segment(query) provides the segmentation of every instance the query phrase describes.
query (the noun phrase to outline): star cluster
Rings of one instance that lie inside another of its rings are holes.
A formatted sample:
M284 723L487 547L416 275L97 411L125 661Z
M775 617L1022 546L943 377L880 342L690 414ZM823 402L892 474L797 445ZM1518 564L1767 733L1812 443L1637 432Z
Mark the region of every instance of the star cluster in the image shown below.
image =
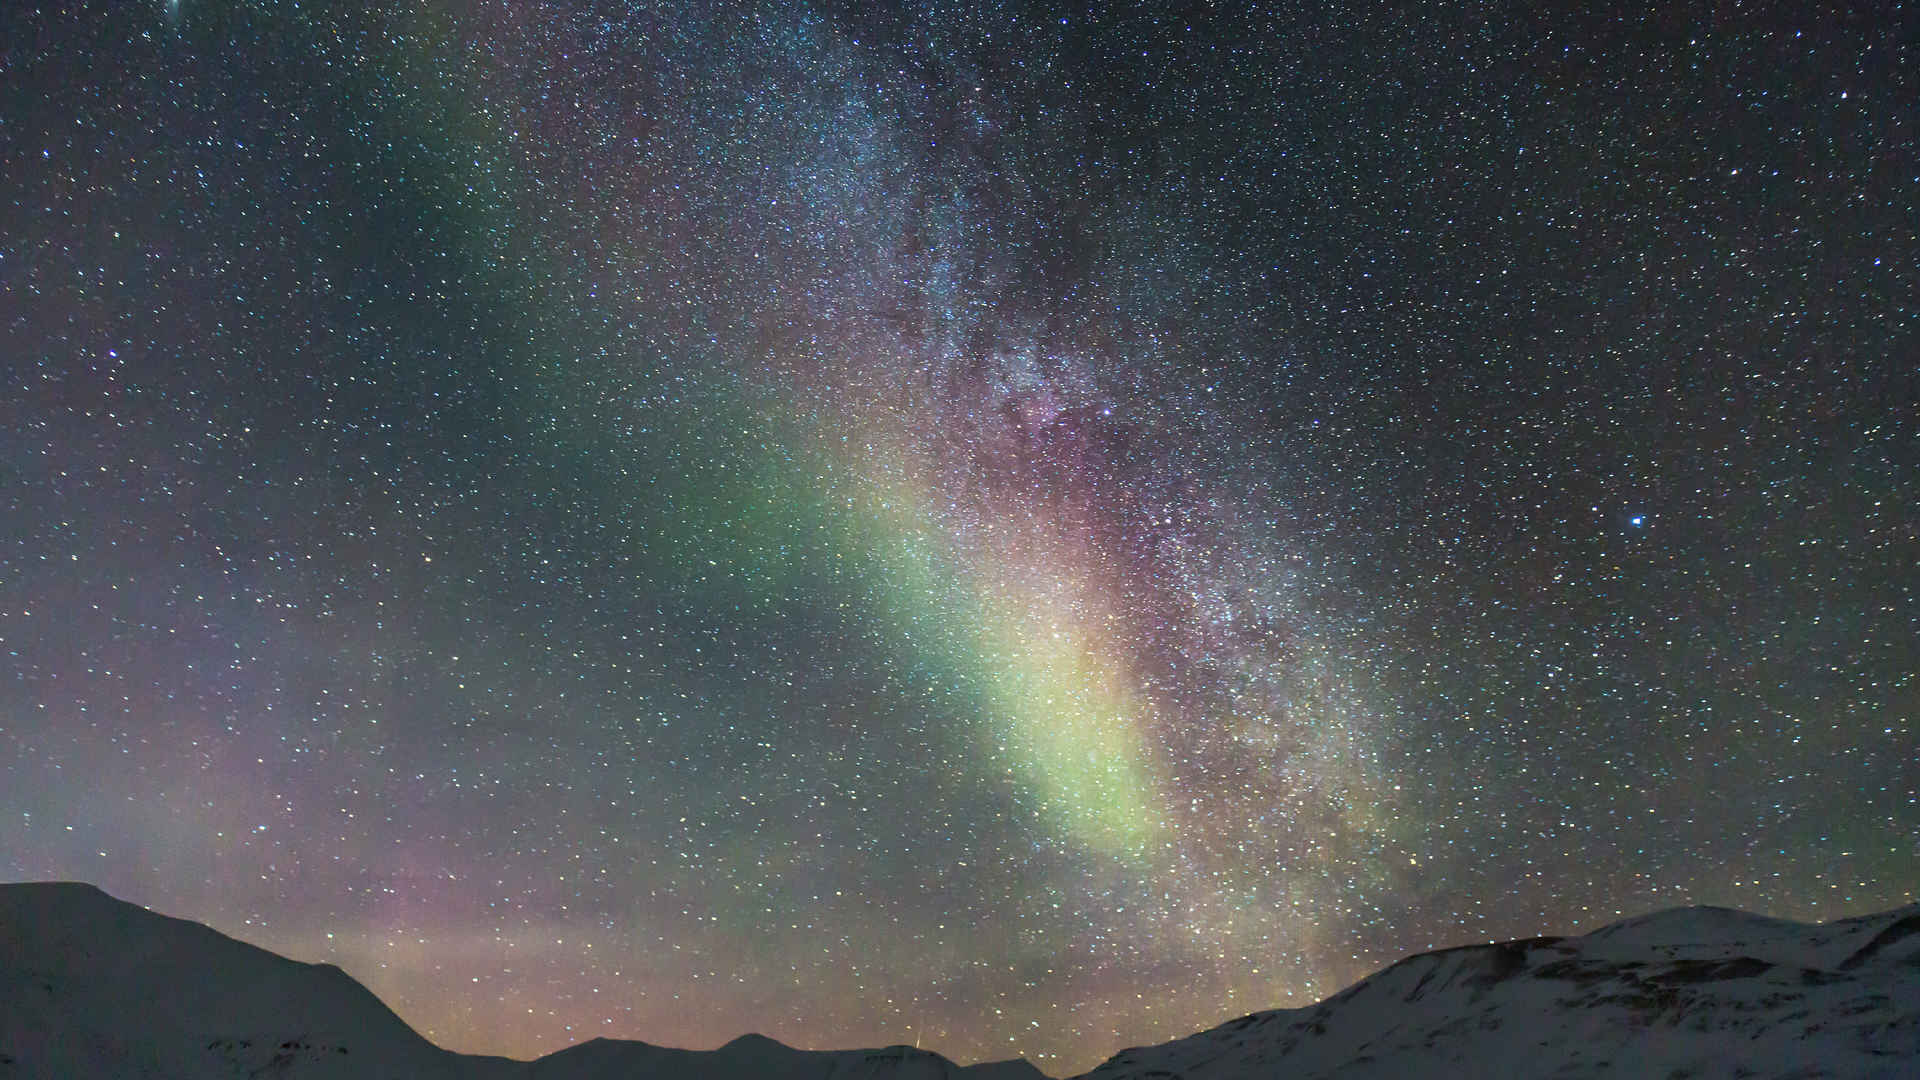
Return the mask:
M1826 919L1914 901L1920 880L1915 384L1920 383L1920 66L1913 14L1770 17L1704 5L1573 19L1472 4L1358 13L1306 3L1263 12L984 4L414 2L292 5L191 1L146 5L9 5L0 23L0 877L77 879L303 959L338 962L443 1046L529 1057L598 1035L708 1048L749 1030L814 1047L918 1043L964 1061L1024 1055L1057 1075L1260 1008L1310 1003L1412 950L1593 927L1618 916L1693 902Z

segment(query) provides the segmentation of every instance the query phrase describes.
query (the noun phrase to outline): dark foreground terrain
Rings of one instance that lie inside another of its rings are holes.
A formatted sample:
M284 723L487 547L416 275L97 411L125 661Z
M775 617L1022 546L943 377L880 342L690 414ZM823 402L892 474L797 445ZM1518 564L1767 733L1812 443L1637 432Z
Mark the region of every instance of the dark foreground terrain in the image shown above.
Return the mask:
M1086 1080L1170 1080L1350 1077L1651 1077L1920 1077L1920 904L1881 914L1809 926L1718 908L1675 909L1624 921L1578 938L1539 938L1415 955L1310 1008L1257 1013L1172 1043L1122 1051ZM593 1080L938 1078L1039 1080L1041 1074L1024 1060L964 1067L917 1048L806 1052L751 1034L710 1052L672 1049L635 1041L593 1040L531 1062L456 1054L433 1046L341 969L292 961L191 922L169 918L77 883L0 885L0 1080L91 1078L182 1080L268 1076L308 1080Z

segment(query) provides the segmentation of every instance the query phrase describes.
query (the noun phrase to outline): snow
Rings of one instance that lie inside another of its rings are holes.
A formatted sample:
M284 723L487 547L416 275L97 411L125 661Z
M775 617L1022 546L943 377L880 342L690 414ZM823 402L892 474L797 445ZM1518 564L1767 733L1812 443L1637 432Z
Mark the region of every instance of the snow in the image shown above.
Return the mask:
M1634 918L1576 938L1544 938L1452 949L1411 957L1310 1008L1257 1013L1172 1043L1121 1052L1084 1080L1249 1080L1253 1078L1524 1077L1920 1077L1920 904L1871 916L1811 926L1718 908L1677 909ZM903 1046L871 1050L806 1051L751 1034L709 1052L598 1038L530 1063L455 1054L432 1045L338 968L291 961L194 924L123 903L88 885L56 883L0 885L0 1080L106 1077L147 1080L272 1076L303 1080L398 1077L432 1080L761 1080L1044 1080L1024 1060L960 1067L935 1054Z
M1339 1078L1534 1076L1565 1078L1920 1077L1920 904L1873 916L1820 925L1806 925L1724 909L1686 908L1630 919L1579 938L1547 938L1446 950L1410 958L1311 1008L1260 1013L1163 1046L1123 1052L1088 1075L1088 1080L1249 1080L1254 1077Z

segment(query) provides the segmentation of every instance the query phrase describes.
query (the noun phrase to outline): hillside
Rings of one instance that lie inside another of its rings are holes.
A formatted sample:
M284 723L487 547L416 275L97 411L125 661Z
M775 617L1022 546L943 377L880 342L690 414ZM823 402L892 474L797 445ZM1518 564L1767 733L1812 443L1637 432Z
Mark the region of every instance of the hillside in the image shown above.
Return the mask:
M1222 1080L1405 1077L1911 1077L1920 1074L1920 904L1882 914L1810 926L1717 908L1676 909L1630 919L1580 937L1533 939L1436 951L1408 958L1313 1007L1254 1014L1165 1045L1125 1050L1083 1080ZM759 1080L1042 1080L1026 1061L959 1066L936 1054L907 1047L840 1051L803 1051L754 1034L708 1052L597 1038L531 1062L457 1054L432 1045L338 967L300 963L74 883L0 885L0 1080L111 1077L120 1080L184 1080L268 1076L307 1080L395 1077L434 1080Z

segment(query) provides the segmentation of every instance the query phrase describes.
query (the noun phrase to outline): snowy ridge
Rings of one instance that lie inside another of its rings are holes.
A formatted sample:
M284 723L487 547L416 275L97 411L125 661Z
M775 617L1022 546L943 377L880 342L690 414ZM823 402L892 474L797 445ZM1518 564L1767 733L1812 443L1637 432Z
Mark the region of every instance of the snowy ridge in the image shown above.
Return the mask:
M1223 1080L1404 1077L1909 1078L1920 1076L1920 904L1881 914L1811 926L1718 908L1677 909L1629 919L1578 938L1540 938L1443 950L1407 958L1311 1008L1257 1013L1173 1043L1121 1052L1082 1080ZM289 960L193 924L119 901L88 885L0 884L0 1080L92 1078L186 1080L272 1076L301 1080L680 1080L1045 1080L1024 1060L961 1067L936 1054L902 1046L874 1050L805 1051L752 1034L709 1052L598 1038L531 1062L456 1054L431 1045L342 970Z
M1540 938L1450 949L1411 957L1310 1008L1257 1013L1180 1041L1119 1053L1084 1080L1229 1080L1283 1076L1292 1080L1408 1077L1703 1078L1920 1077L1920 904L1881 914L1810 926L1721 908L1680 908L1630 919L1577 938Z

